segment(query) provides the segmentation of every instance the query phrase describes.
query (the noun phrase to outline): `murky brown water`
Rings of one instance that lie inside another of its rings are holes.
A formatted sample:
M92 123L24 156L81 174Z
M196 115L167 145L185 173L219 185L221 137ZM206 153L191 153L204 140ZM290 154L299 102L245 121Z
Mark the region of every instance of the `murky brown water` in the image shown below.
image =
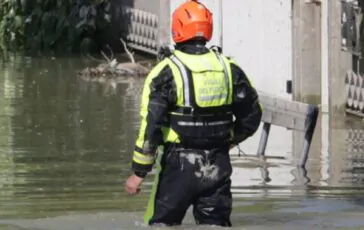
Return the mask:
M15 58L9 63L0 65L0 229L143 229L142 214L147 202L152 176L148 177L140 196L130 198L123 193L123 182L130 172L130 159L139 122L139 100L143 79L124 79L119 85L110 81L106 83L88 82L78 79L76 71L89 63L81 58L66 57L62 58ZM364 163L364 134L362 122L341 118L330 119L325 114L318 122L306 173L311 181L305 185L306 178L292 164L299 151L297 134L293 141L291 132L281 128L272 128L267 150L268 157L266 167L254 157L237 156L237 150L232 151L233 173L234 210L232 221L236 229L320 229L325 228L330 229L364 229L363 195ZM251 155L257 151L258 134L240 146L245 153ZM196 229L189 214L182 229ZM264 181L268 174L270 181ZM334 124L329 128L328 121Z

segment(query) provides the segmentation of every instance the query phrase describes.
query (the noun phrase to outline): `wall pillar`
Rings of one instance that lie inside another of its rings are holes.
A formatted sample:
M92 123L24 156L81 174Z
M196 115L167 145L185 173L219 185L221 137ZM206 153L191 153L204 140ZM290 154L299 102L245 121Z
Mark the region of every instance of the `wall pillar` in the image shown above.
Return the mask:
M330 98L330 111L333 116L338 113L341 115L345 113L345 105L346 101L345 88L345 76L348 70L352 69L352 56L350 52L342 51L341 46L341 0L334 0L332 1L328 1L329 7L329 76Z
M292 8L293 12L293 36L292 34L293 42L293 78L292 82L293 88L293 98L294 100L312 103L320 103L321 85L321 28L320 5L312 3L306 3L305 0L292 0L293 4Z
M158 21L159 31L158 46L169 44L171 40L171 34L170 30L171 22L171 0L159 0L159 23Z

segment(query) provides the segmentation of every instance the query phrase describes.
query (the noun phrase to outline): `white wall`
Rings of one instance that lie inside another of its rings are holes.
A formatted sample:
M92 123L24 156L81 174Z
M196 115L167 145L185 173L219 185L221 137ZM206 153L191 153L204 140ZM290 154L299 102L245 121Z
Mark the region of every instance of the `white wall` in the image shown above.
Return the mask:
M221 11L219 4L220 0L200 0L213 12L215 25L213 37L210 44L220 45L220 36L221 32L220 19L220 11L223 15L222 22L223 42L222 46L225 54L234 57L244 70L258 90L278 96L288 98L292 96L286 93L286 80L292 80L292 30L291 7L291 1L275 0L223 0L223 6ZM171 1L171 14L175 8L186 0L175 0Z
M223 47L225 54L233 56L246 72L257 89L269 93L288 98L292 97L286 93L286 80L292 80L292 36L291 1L273 0L228 0L229 5L225 4L223 7Z

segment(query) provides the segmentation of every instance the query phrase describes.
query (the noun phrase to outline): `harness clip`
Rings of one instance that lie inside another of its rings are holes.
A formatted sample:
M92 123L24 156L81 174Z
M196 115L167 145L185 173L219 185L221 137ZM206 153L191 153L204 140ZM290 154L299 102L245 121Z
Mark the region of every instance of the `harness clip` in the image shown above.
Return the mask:
M164 59L165 58L170 57L173 53L175 49L174 45L170 44L164 44L166 45L161 45L158 50L157 57L158 61L160 61Z
M219 46L214 45L209 48L216 53L221 54L222 52L222 48Z

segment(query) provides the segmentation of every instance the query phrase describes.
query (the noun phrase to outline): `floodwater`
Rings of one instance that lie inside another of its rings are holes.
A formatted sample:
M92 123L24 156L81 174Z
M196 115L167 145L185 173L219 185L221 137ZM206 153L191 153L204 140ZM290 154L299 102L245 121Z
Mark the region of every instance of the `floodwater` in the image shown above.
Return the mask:
M118 83L111 80L104 82L87 82L79 78L75 72L85 66L95 64L81 58L70 57L54 58L16 58L0 66L0 229L73 229L146 229L142 221L153 176L148 176L139 196L129 197L124 193L123 184L130 171L130 161L139 122L139 102L143 79L127 78ZM255 156L260 132L239 147L244 152L238 156L238 149L232 149L234 209L232 216L233 229L364 229L364 200L363 196L364 162L364 128L361 120L323 114L318 122L308 162L307 173L296 169L293 163L299 155L301 134L292 136L292 132L282 128L272 128L268 144L266 161L258 160ZM176 229L219 229L207 226L196 228L189 212L183 225Z

